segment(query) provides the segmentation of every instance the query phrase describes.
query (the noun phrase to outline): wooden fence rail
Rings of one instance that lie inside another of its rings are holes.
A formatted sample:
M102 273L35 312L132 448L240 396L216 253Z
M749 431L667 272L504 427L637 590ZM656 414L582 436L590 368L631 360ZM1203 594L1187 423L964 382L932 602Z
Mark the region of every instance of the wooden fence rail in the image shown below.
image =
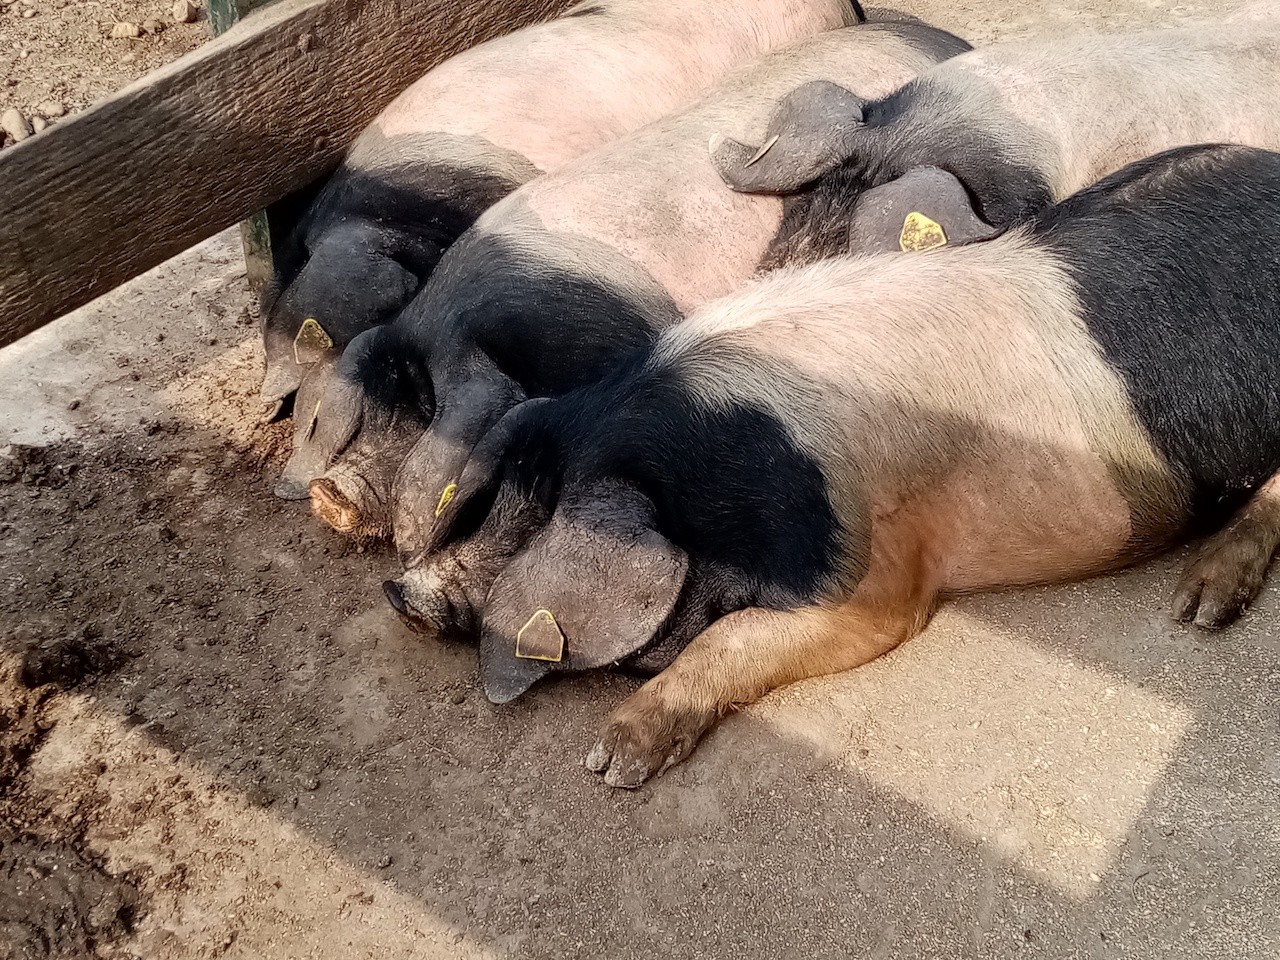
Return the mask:
M75 117L0 153L0 346L5 345L249 215L326 172L360 130L401 90L441 60L481 41L558 12L567 0L282 0L254 12L204 46Z

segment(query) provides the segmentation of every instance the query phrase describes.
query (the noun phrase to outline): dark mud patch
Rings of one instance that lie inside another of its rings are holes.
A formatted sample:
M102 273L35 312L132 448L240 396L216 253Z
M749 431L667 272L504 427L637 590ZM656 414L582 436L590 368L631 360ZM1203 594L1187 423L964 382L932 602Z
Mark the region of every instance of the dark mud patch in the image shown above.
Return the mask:
M49 958L92 958L120 956L113 946L132 933L142 900L136 886L108 872L68 844L43 840L14 832L0 825L0 960L43 960Z

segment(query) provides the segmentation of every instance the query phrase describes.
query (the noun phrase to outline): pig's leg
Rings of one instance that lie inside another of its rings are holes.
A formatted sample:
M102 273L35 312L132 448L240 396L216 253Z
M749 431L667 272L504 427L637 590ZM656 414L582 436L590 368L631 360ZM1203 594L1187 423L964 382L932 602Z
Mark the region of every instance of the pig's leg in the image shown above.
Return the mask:
M842 606L811 606L784 612L752 607L719 620L692 641L671 666L637 691L613 713L585 763L613 786L634 788L688 756L699 740L723 714L759 699L771 690L798 680L855 668L882 655L922 630L932 610L935 592L922 590L918 579L893 591L859 589L850 603Z
M1280 474L1276 474L1261 487L1241 511L1220 531L1205 541L1183 576L1173 598L1173 615L1182 622L1193 621L1198 626L1211 629L1223 628L1242 614L1261 589L1267 569L1280 544Z

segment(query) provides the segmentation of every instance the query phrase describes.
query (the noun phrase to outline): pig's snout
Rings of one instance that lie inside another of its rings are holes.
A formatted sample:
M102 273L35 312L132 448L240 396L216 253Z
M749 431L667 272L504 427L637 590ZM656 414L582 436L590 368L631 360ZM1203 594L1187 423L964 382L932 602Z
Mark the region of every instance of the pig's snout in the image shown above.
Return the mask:
M282 500L296 501L308 499L311 495L307 482L286 476L281 476L274 488L274 495Z
M308 490L313 512L317 517L340 533L350 534L356 531L360 524L360 511L356 503L346 495L332 479L325 477L311 481Z
M462 586L436 569L409 571L402 579L384 581L383 588L390 604L400 618L415 632L435 635L442 639L455 639L474 633L476 616Z
M404 596L401 586L396 581L388 580L383 583L384 592L396 613L402 616L409 616L409 608Z

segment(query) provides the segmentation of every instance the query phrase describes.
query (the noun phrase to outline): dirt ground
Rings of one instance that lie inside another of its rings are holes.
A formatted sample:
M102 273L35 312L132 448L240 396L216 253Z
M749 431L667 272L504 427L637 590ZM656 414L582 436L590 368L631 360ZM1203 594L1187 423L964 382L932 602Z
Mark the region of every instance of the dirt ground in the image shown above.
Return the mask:
M0 958L598 958L1275 958L1280 952L1280 602L1271 587L1243 624L1215 637L1171 623L1166 608L1183 556L1079 585L970 599L946 607L923 636L864 670L792 687L726 721L686 763L636 794L610 791L580 765L601 719L636 683L622 676L585 677L550 685L509 708L491 708L475 685L473 651L423 642L401 628L377 589L393 559L356 550L271 493L285 428L260 425L254 396L261 359L237 241L229 231L0 353ZM1084 23L1160 22L1233 6L1137 0L921 3L909 7L979 41ZM53 91L70 73L19 74L23 103ZM87 45L80 75L107 49Z
M107 96L150 71L199 46L211 35L203 5L199 3L194 23L176 21L173 0L0 0L0 114L16 108L26 121L29 129L57 122ZM112 29L122 23L138 26L138 38L112 38ZM0 131L0 148L14 143L13 136Z

